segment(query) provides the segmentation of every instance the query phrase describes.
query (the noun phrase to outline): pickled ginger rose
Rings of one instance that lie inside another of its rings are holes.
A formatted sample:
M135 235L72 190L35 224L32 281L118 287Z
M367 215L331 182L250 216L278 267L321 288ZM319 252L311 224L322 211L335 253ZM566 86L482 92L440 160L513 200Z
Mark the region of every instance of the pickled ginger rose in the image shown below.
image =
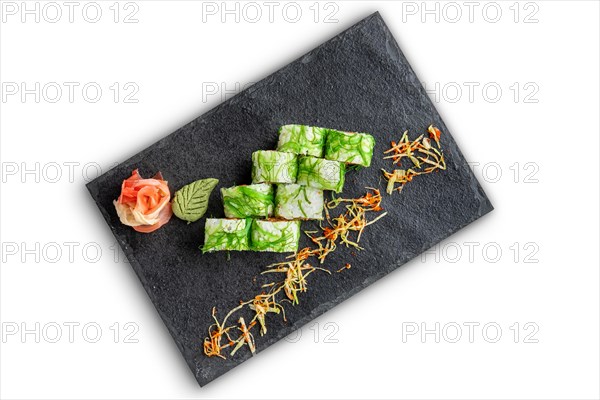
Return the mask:
M147 179L143 179L136 168L132 173L131 177L123 181L120 195L118 199L113 202L121 222L126 225L133 227L137 232L148 233L153 232L169 221L172 215L172 210L170 202L170 192L167 184L159 171L153 178Z

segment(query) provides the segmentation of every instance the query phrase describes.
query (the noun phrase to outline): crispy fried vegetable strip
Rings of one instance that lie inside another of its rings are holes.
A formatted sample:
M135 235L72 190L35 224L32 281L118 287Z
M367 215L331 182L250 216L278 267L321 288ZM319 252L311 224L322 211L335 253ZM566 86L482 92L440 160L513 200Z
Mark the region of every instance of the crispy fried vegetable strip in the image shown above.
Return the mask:
M408 158L413 163L413 168L401 169L396 169L391 172L382 169L384 176L388 182L386 192L391 195L394 191L400 192L406 183L410 182L415 176L428 174L438 170L446 170L446 165L443 153L441 150L440 140L441 134L440 130L432 125L428 127L429 138L425 138L424 135L420 135L416 140L410 141L408 137L408 131L404 132L399 142L391 141L391 147L383 153L386 154L391 154L383 157L385 159L392 159L393 163L400 166L404 158ZM436 140L437 148L433 147L430 139Z
M315 236L320 233L317 231L305 231L313 243L317 244L317 257L323 264L328 254L336 250L338 241L344 244L348 247L353 247L359 250L363 249L358 245L364 228L387 214L386 212L371 221L367 220L366 213L372 211L381 211L381 195L378 189L368 188L371 191L359 198L353 199L335 198L326 204L325 209L326 218L325 221L328 226L321 226L321 236ZM329 211L334 209L342 203L346 203L346 212L332 218ZM354 240L351 235L351 232L358 232Z
M338 271L338 273L351 268L351 264L348 263L346 264L341 268L336 271L337 273Z
M305 260L309 257L306 255L310 252L309 248L305 248L301 252L289 257L294 257L293 260L283 262L270 265L270 269L262 272L262 274L273 273L285 273L286 276L284 281L279 284L277 291L279 291L282 287L287 298L294 304L299 304L298 293L306 292L307 288L307 283L306 278L313 272L317 270L321 270L327 273L331 272L322 268L314 267L309 264L305 264Z
M239 325L238 330L240 330L241 334L235 342L237 343L236 347L232 350L231 355L234 355L244 344L248 345L252 354L255 354L256 348L255 349L254 338L252 334L251 334L249 330L254 324L254 322L250 324L250 328L246 326L244 318L240 317L238 321Z
M209 337L205 338L203 346L204 352L207 356L217 356L224 359L226 358L221 354L221 350L234 345L235 344L228 332L235 326L226 327L226 322L231 315L245 306L249 302L243 302L234 308L227 314L222 323L220 323L216 317L216 308L213 306L212 316L215 321L215 323L209 327L208 331ZM220 344L224 336L227 340L227 344L223 345Z

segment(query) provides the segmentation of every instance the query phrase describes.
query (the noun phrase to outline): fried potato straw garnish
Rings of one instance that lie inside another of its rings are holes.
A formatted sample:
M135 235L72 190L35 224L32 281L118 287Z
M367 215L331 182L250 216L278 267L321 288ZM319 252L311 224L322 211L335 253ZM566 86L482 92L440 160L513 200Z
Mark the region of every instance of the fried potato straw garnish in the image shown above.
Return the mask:
M336 271L337 273L338 271L338 273L351 268L351 264L348 263L346 264L341 268Z
M353 199L335 198L325 204L325 212L326 216L325 220L328 226L321 226L322 231L321 236L311 236L320 232L316 231L307 231L305 232L318 247L316 251L317 258L323 263L328 255L336 249L338 240L347 246L362 250L359 244L362 233L365 227L375 222L387 214L387 212L385 212L369 222L366 216L367 212L378 211L382 211L381 204L382 197L378 189L370 188L366 188L372 191L359 198ZM346 210L344 213L332 218L329 211L337 207L342 203L346 203ZM351 232L357 232L355 240L351 236Z
M284 261L270 265L260 275L281 274L283 279L279 281L275 280L262 286L266 291L247 301L241 301L238 306L229 311L221 322L217 319L215 307L212 311L212 316L215 321L208 329L208 336L204 340L203 346L204 354L209 357L216 356L226 360L223 350L233 346L232 356L246 344L254 355L257 347L251 331L258 323L261 336L267 333L266 313L282 314L283 320L286 321L285 312L282 302L286 301L295 305L299 304L299 294L307 291L307 277L315 271L323 271L331 275L331 270L313 266L306 261L311 257L316 257L322 264L329 253L335 250L338 240L350 247L361 249L359 245L360 237L365 227L377 221L387 213L383 213L369 222L366 217L366 213L382 211L381 204L382 198L378 189L366 188L370 190L364 196L354 199L335 198L325 205L327 227L321 226L322 236L315 237L309 236L318 232L305 232L318 247L314 248L306 247L287 257ZM247 326L243 317L239 317L237 325L226 325L231 316L246 307L255 313ZM332 218L329 212L343 203L346 204L343 214ZM357 232L355 240L350 238L350 232ZM349 269L351 264L347 264L341 269Z
M394 190L401 192L405 184L411 181L416 176L427 174L440 170L446 170L446 164L440 143L441 131L432 125L428 127L429 138L425 138L423 134L413 141L408 140L408 131L405 131L398 143L391 141L391 148L385 151L384 154L390 154L383 159L392 159L393 163L400 166L403 159L408 158L412 163L414 168L400 169L395 169L392 173L382 169L384 175L388 182L386 192L391 195ZM437 149L431 144L431 140L436 141Z
M269 312L278 314L281 312L285 321L285 311L278 298L279 292L285 292L286 300L296 305L299 301L297 293L307 291L306 277L316 270L320 270L331 273L327 270L306 264L305 260L313 254L310 248L304 248L297 253L287 257L286 261L270 265L270 269L262 272L262 274L273 273L285 273L284 281L267 283L261 287L270 289L268 293L262 293L247 301L242 302L228 313L221 323L216 317L216 308L213 308L212 316L215 321L208 329L208 336L204 340L204 354L210 357L215 356L225 359L222 350L235 345L230 354L233 355L246 344L254 355L255 351L254 337L249 331L255 326L257 321L261 327L260 332L261 336L267 333L267 328L265 316ZM231 331L237 327L235 325L227 326L227 320L236 312L240 310L246 306L255 313L248 327L243 317L239 317L237 329L240 333L238 337L234 339Z
M205 338L203 346L205 354L210 357L213 356L217 356L226 360L226 357L221 354L221 350L234 345L235 343L229 334L229 332L234 326L225 327L228 318L235 312L242 308L246 304L241 304L233 309L227 314L222 323L220 323L216 317L216 308L213 306L212 316L215 321L215 323L209 327L209 337ZM227 341L227 343L223 345L221 343L224 337Z
M306 292L307 286L306 277L316 270L321 270L327 273L331 272L323 268L313 267L309 264L305 264L305 260L304 255L300 257L296 256L301 253L296 253L298 254L291 256L295 259L291 261L286 261L270 265L269 267L276 267L262 272L262 274L271 273L285 273L287 278L279 285L277 291L283 289L288 300L289 300L294 304L299 304L298 293ZM306 248L301 251L304 254L310 254L310 250Z

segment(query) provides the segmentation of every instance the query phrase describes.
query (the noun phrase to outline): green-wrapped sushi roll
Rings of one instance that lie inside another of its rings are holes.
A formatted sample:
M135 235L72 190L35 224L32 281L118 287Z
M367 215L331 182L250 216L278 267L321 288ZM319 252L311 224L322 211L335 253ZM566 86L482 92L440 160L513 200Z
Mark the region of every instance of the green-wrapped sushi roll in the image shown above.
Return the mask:
M252 183L295 183L298 169L297 159L297 155L290 153L274 151L257 151L252 154Z
M286 152L302 155L309 155L317 157L322 157L325 143L327 129L302 125L284 125L279 130L279 139L277 147L277 151Z
M279 252L297 252L298 246L300 235L300 221L263 220L255 220L252 222L251 237L251 249L256 251Z
M351 164L360 165L366 167L370 166L374 148L375 140L372 135L364 133L359 133L343 132L335 130L329 130L327 134L327 139L325 147L325 158L329 160L333 160Z
M324 159L306 156L302 156L299 160L297 182L298 184L324 190L332 190L336 192L341 192L343 188L344 184L345 164L337 161L333 161Z
M250 250L249 232L251 227L251 219L225 219L207 218L205 225L205 241L202 249L203 253L222 250L239 251Z
M323 190L297 184L279 184L277 188L275 199L275 217L291 220L296 219L323 219L323 209L324 203Z
M258 184L235 186L228 188L222 188L221 193L223 198L224 210L226 218L268 217L272 216L274 207L274 189L271 184Z

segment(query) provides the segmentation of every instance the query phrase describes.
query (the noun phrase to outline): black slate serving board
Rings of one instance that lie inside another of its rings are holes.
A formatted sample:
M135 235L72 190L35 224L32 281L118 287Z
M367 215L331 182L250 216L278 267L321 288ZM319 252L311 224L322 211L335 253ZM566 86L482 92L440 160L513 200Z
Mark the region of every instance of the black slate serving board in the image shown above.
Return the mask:
M372 133L377 141L371 168L348 172L343 196L356 197L364 194L366 186L386 187L379 168L393 169L390 162L382 160L382 152L407 129L413 139L431 124L440 127L448 170L420 177L407 185L400 195L385 196L383 205L388 215L366 230L360 242L366 250L356 253L342 247L328 257L327 264L336 269L350 261L352 268L339 274L313 273L309 279L309 290L301 296L299 306L286 306L287 324L274 314L267 315L269 332L262 337L255 331L257 351L261 351L493 209L448 130L379 14L375 13L283 68L166 137L89 183L87 187L200 385L206 384L250 357L247 346L226 360L205 357L202 350L202 342L212 321L211 310L215 305L222 316L242 299L249 299L260 292L260 285L271 280L260 273L268 264L281 261L286 255L268 253L232 252L228 261L226 252L203 254L197 248L203 241L204 219L189 225L175 217L165 226L152 234L141 234L120 223L112 203L119 195L121 182L137 167L146 178L161 170L173 192L191 181L211 177L221 180L211 197L207 216L224 217L219 188L250 182L251 152L261 149L275 149L278 127L289 122ZM302 238L301 248L309 245L308 239ZM311 223L303 223L303 229L309 229Z

